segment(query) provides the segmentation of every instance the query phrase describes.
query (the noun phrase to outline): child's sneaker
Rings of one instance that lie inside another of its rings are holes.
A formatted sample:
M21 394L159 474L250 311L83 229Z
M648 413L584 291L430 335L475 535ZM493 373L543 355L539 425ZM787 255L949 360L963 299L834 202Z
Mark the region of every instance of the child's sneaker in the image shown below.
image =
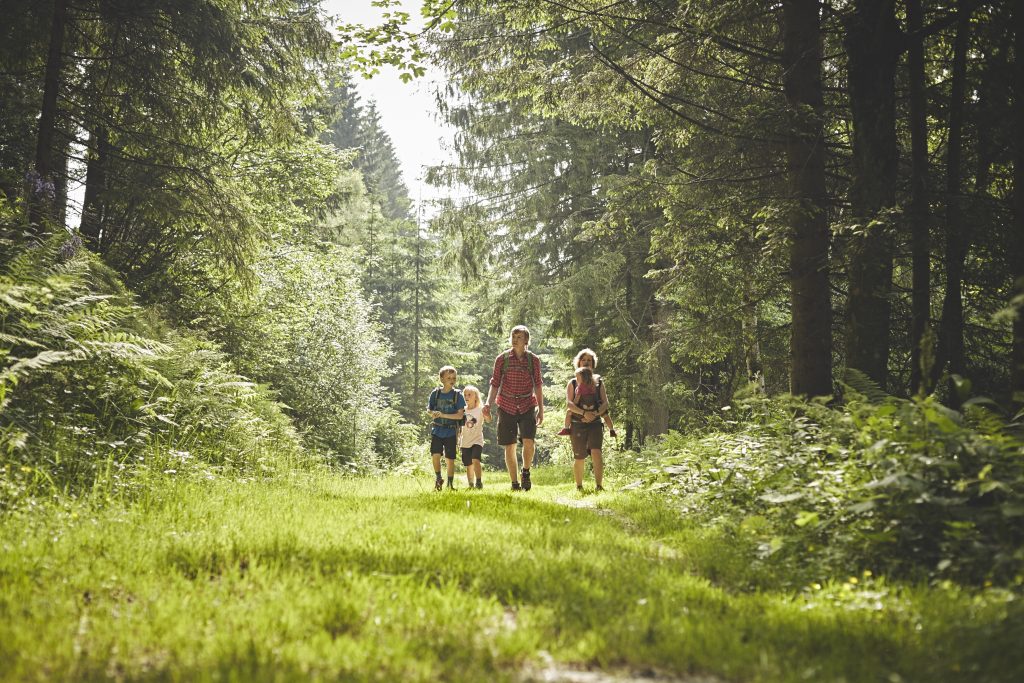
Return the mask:
M571 435L571 429L568 427L564 427L556 434L559 436L566 436Z
M529 470L523 469L522 472L522 488L525 492L531 490L532 486L531 478L531 474Z
M518 481L513 481L511 484L511 490L514 491L520 491L522 487Z
M444 483L442 478L437 478L435 481L435 491L441 491L443 488Z
M474 488L478 489L482 489L483 487L482 481L478 480L477 481Z

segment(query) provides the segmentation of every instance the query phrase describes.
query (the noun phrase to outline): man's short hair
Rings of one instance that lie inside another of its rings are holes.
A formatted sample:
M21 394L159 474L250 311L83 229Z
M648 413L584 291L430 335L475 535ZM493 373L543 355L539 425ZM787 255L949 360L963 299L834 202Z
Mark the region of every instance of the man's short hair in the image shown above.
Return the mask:
M518 332L522 332L525 334L527 345L529 344L530 338L530 332L526 325L518 325L513 327L510 333L509 342L511 345L513 336Z

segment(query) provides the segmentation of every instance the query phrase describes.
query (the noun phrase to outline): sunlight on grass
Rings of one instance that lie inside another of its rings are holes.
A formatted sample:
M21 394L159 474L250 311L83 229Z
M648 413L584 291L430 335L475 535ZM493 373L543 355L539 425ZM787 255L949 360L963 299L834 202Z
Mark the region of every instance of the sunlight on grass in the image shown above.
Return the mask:
M689 527L655 498L631 493L578 496L563 469L539 468L534 492L512 494L498 473L490 473L485 490L434 493L424 477L351 478L299 474L277 481L179 482L141 505L93 509L84 504L8 518L0 529L0 677L9 680L139 678L273 680L294 678L364 680L513 680L545 650L557 661L595 666L709 672L734 680L871 680L955 680L969 670L975 680L1011 680L1022 664L1011 644L1021 641L1022 611L1012 597L981 599L949 589L886 586L882 580L845 581L799 591L760 589L771 582L743 569L740 549L712 533Z

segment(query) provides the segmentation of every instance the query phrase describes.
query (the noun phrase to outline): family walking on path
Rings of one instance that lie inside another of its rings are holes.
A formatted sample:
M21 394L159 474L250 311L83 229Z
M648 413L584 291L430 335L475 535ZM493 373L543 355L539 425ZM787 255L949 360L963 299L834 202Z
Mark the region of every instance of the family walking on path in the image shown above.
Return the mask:
M504 449L505 461L513 491L529 491L532 487L531 473L537 429L544 419L543 384L540 358L529 350L530 332L526 326L518 325L512 329L509 340L510 347L495 358L486 401L480 408L480 391L469 385L461 392L455 388L457 373L453 366L445 366L439 371L440 386L431 393L426 410L432 419L431 452L436 477L435 490L442 490L441 457L447 458L447 487L453 489L456 449L461 444L462 461L467 470L467 480L470 488L482 488L482 471L480 461L483 443L482 422L492 420L497 409L497 440ZM586 456L591 455L597 492L603 490L603 466L602 451L604 422L614 437L605 383L596 372L597 354L586 347L578 353L573 361L575 376L566 386L567 409L565 427L559 435L570 435L574 457L574 476L578 491L582 491ZM518 443L522 443L522 469L519 470Z

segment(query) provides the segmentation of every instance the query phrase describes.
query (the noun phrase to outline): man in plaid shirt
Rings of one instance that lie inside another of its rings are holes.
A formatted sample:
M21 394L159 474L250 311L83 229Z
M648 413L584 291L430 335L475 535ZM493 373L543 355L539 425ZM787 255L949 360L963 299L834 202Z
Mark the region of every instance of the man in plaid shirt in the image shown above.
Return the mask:
M511 348L498 355L495 360L487 402L483 409L485 417L490 417L496 403L498 410L497 429L498 443L504 447L506 465L511 478L512 490L531 490L530 469L534 455L537 426L543 422L543 389L539 358L527 349L531 333L525 325L515 326L510 335ZM522 486L517 477L518 465L517 438L521 438L523 446Z

